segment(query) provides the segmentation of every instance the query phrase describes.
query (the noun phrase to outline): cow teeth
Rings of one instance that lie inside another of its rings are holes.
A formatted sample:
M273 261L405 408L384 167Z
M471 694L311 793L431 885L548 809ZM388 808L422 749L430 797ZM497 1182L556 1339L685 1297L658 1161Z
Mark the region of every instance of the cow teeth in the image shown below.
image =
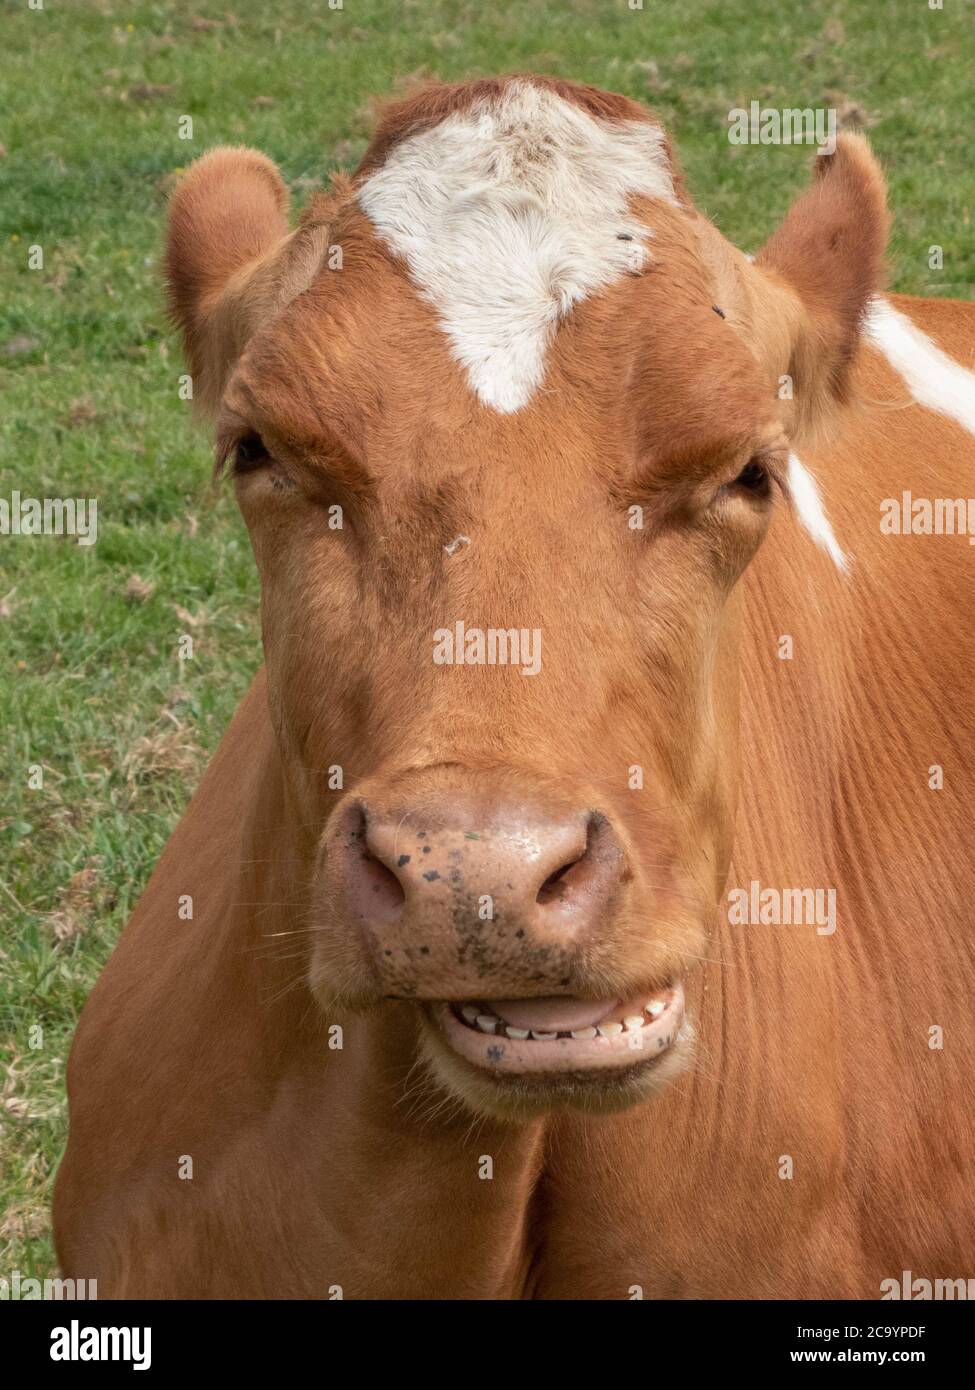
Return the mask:
M650 999L645 1006L645 1009L651 1018L657 1018L664 1012L665 1004L661 1001L657 999Z
M558 1035L556 1032L540 1032L533 1030L531 1032L531 1039L539 1041L552 1041L557 1039Z
M588 1040L597 1037L597 1030L595 1026L572 1031L570 1035L573 1039L580 1040Z
M623 1025L618 1022L610 1022L598 1025L597 1031L602 1036L606 1038L611 1038L617 1036L623 1032Z
M477 1009L470 1005L464 1005L461 1009L461 1013L462 1017L467 1023L472 1024L476 1023L479 1013Z
M628 1030L637 1030L643 1027L644 1023L644 1019L641 1014L640 1016L629 1016L624 1019L624 1024Z
M494 1034L498 1020L495 1016L479 1015L475 1018L477 1026L482 1032Z
M505 1033L510 1039L517 1040L524 1040L528 1039L530 1035L529 1030L519 1029L509 1025L505 1027Z

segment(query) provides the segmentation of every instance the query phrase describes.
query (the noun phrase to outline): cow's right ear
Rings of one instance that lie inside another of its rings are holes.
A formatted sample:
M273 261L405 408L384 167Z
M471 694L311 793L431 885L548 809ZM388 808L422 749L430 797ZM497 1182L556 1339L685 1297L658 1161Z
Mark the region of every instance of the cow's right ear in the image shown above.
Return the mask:
M788 339L788 365L777 367L795 381L795 397L791 429L801 438L829 424L832 404L844 398L865 312L872 296L883 288L885 251L889 226L885 182L879 165L865 141L856 136L840 135L834 153L816 156L814 185L793 204L784 221L755 257L755 270L766 273L775 324L766 323L762 338L770 345L784 332Z
M176 189L169 206L165 261L170 311L182 332L193 381L193 400L208 413L214 412L229 374L255 324L255 301L266 300L274 277L274 264L289 238L287 221L288 193L276 166L260 152L245 148L217 148L195 162Z

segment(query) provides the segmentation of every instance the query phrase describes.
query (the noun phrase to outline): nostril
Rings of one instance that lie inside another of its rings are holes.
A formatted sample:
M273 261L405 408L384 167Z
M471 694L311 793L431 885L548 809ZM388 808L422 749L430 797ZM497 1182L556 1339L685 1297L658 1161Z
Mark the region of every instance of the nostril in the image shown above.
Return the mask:
M362 853L362 874L365 886L374 900L374 906L381 912L398 912L405 901L406 895L400 880L393 871L367 849Z
M371 918L390 921L400 916L407 895L399 876L385 860L372 838L372 831L365 806L361 805L357 809L356 822L350 836L350 844L355 845L354 854L358 865L354 877L356 896L363 911Z
M580 860L578 859L564 864L547 878L537 893L536 901L541 904L546 904L562 896L566 885L564 881L570 872Z
M545 879L537 893L536 902L539 906L558 913L561 908L576 908L587 902L594 904L607 898L612 892L622 870L622 855L620 845L607 820L601 813L593 812L587 817L585 845Z

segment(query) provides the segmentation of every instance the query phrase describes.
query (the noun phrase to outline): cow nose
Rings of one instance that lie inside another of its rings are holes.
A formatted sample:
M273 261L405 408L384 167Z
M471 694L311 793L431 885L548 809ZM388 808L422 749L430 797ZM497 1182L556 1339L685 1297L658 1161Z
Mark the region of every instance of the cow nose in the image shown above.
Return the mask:
M456 893L466 890L479 898L500 898L525 926L535 921L578 913L584 903L597 910L608 875L599 871L603 863L591 849L587 824L581 815L567 824L543 820L523 811L496 819L489 829L466 829L477 822L466 816L459 825L442 825L437 831L410 828L401 821L374 819L364 807L365 834L361 870L373 904L385 914L409 902L418 905L441 900L444 883ZM385 891L376 895L375 882L381 882Z
M464 801L428 808L423 812L396 813L359 801L347 814L344 828L330 836L329 855L339 894L365 932L381 972L402 980L404 971L416 980L416 993L442 998L448 981L432 978L445 973L457 991L476 974L504 980L516 991L538 992L540 959L552 973L543 983L564 988L564 965L570 954L608 915L621 878L623 851L605 816L595 812L558 813L525 805L493 806L488 813Z

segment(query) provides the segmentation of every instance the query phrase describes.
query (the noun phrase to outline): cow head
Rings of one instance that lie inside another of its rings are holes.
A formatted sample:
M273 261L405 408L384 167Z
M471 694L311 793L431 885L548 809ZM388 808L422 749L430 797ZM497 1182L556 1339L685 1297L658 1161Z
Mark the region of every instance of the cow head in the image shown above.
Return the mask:
M232 473L259 567L270 708L308 871L309 983L322 1005L366 1009L403 999L416 1006L422 1048L443 1085L483 1111L518 1114L558 1102L614 1106L645 1096L688 1052L682 981L702 954L729 862L736 792L738 584L778 506L793 506L821 542L837 546L794 448L824 423L842 395L865 304L878 283L886 233L883 179L864 144L844 137L754 263L730 246L692 206L665 135L647 111L623 98L547 79L507 79L428 89L389 109L358 171L287 230L285 186L271 162L249 150L218 149L194 165L172 200L167 258L172 304L184 332L198 398L215 417L220 461Z

